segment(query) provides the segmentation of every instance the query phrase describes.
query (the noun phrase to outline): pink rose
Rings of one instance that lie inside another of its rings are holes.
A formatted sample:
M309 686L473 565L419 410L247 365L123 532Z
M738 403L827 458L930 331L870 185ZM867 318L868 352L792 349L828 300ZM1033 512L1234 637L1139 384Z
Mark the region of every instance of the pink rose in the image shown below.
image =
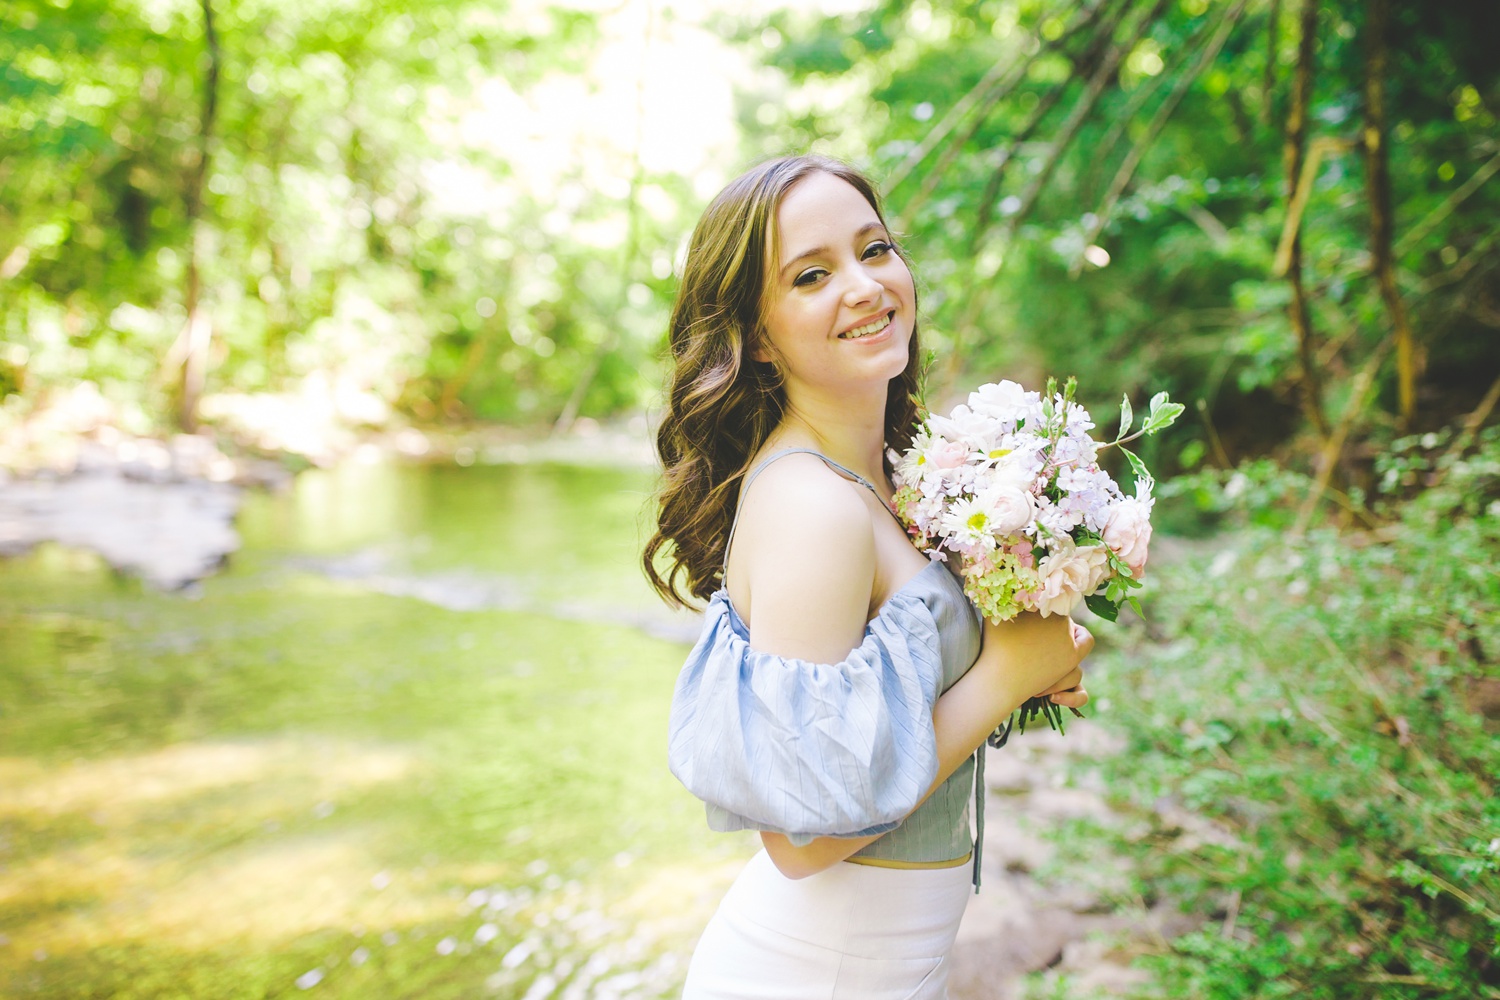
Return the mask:
M1112 507L1102 535L1103 540L1129 567L1137 580L1142 576L1148 557L1148 547L1153 532L1150 522L1151 504L1130 496Z
M1009 535L1021 531L1035 518L1036 510L1033 495L1021 488L1002 486L987 493L986 498L993 533L997 535Z
M1064 539L1061 545L1043 558L1037 568L1042 587L1036 592L1037 609L1043 617L1056 614L1065 615L1071 613L1083 599L1097 589L1108 571L1108 556L1104 546L1096 545L1078 547L1069 539Z
M956 468L965 464L970 454L969 449L961 443L950 441L944 439L935 443L928 452L929 460L936 469L946 470Z

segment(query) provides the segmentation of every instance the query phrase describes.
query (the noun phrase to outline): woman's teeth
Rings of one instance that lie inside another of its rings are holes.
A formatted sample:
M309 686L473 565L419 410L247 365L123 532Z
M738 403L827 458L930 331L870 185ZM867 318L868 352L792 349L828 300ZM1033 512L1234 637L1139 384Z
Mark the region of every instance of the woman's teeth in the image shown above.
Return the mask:
M839 339L857 339L877 333L885 329L889 325L891 318L889 314L877 320L839 335Z

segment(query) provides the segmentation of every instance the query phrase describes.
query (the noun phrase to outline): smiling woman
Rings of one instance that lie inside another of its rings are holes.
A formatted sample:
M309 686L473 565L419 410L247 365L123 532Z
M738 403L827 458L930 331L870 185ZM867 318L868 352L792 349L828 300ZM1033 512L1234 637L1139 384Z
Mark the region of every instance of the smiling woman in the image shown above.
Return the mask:
M900 376L910 358L910 340L915 331L915 290L910 269L897 251L874 205L843 179L821 171L804 178L787 193L778 211L777 235L771 253L783 255L767 296L763 341L753 353L758 361L772 362L786 378L800 383L788 393L799 400L809 399L814 387L884 395L887 380Z
M665 472L656 533L645 548L646 573L663 597L678 604L707 599L703 631L679 678L673 700L668 754L674 774L706 804L709 825L716 830L758 829L765 849L742 872L702 936L689 971L684 997L694 1000L783 997L945 998L949 957L977 865L968 811L980 743L1013 708L1038 691L1075 706L1085 701L1076 666L1093 641L1059 617L984 626L952 573L918 553L891 512L888 449L908 444L916 416L918 343L915 284L868 181L844 163L805 155L770 161L736 179L710 204L692 237L670 329L675 373L657 444Z

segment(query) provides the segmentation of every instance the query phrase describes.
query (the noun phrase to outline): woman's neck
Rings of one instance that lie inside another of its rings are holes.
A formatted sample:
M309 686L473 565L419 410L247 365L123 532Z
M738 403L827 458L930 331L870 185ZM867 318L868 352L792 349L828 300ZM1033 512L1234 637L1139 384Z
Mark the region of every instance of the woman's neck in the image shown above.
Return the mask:
M797 397L789 394L785 415L770 437L773 447L810 447L876 483L884 483L883 453L884 449L885 400L883 391L878 399L872 398L861 400Z

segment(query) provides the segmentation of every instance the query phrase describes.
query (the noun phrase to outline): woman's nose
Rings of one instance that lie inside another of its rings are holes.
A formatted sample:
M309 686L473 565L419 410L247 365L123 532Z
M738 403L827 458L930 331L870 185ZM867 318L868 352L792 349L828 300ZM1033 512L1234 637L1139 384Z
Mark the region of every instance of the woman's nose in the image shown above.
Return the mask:
M849 284L845 291L844 300L846 305L852 306L877 300L883 291L883 286L865 267L858 267L852 272Z

